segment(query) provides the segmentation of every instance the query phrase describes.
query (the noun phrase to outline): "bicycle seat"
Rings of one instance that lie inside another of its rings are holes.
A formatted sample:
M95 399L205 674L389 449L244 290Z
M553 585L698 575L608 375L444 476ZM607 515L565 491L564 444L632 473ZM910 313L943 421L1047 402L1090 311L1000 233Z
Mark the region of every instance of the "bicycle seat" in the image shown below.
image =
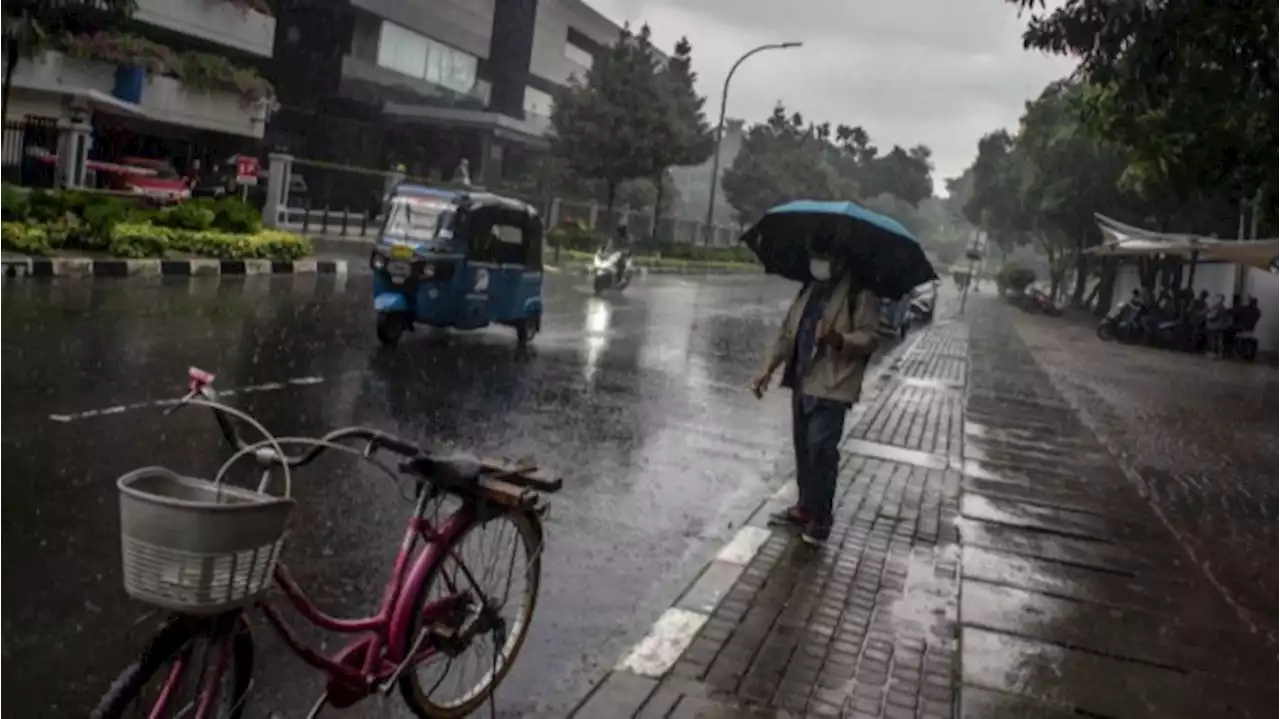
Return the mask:
M423 481L428 481L446 490L470 490L477 486L484 466L474 455L458 453L449 455L425 455L405 460L400 467L402 471L413 475Z

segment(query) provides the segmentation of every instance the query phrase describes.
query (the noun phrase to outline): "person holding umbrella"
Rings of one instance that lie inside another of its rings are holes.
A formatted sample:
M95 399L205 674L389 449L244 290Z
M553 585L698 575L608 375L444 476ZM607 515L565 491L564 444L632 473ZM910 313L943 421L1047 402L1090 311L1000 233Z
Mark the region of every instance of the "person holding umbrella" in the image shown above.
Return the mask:
M847 260L836 252L832 235L818 235L808 240L810 280L805 283L788 311L763 368L750 387L758 399L764 395L778 367L785 365L782 386L792 390L792 413L798 504L769 517L771 524L801 529L804 542L818 546L829 538L839 462L839 447L848 410L859 400L866 366L878 343L879 303L877 297L850 273Z

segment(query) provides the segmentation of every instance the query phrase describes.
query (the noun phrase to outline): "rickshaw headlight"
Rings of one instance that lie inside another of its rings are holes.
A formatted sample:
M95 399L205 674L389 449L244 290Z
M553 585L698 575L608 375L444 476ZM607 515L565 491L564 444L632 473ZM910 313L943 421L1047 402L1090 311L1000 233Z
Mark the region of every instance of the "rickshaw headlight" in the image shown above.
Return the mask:
M423 274L424 278L430 279L434 277L436 273L436 267L432 264L428 263L423 266Z
M387 263L387 259L379 253L374 253L371 262L372 268L375 270L381 270L385 269Z

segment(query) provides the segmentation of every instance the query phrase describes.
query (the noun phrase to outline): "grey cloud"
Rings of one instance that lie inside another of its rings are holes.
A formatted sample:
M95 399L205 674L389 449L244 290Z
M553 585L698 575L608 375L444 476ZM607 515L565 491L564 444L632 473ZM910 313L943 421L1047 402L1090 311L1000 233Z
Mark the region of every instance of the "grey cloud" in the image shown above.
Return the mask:
M911 0L875 3L838 0L588 0L613 20L651 23L657 42L665 46L684 34L692 40L700 90L708 96L707 111L713 118L719 107L720 84L735 58L758 43L802 39L805 48L750 59L734 77L728 113L754 122L764 118L777 100L817 121L863 125L880 146L926 144L934 150L936 186L968 165L981 135L998 127L1014 127L1025 102L1048 82L1071 71L1072 62L1022 50L1020 36L1023 23L1012 6L1000 0Z

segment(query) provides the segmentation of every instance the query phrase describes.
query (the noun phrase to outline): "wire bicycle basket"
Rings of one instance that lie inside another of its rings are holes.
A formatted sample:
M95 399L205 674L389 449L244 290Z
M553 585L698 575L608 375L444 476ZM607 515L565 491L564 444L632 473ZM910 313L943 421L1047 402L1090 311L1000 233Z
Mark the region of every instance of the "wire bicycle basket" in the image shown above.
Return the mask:
M126 474L117 481L120 509L124 590L135 599L177 612L197 615L215 614L254 603L270 588L273 572L280 555L289 517L295 505L287 482L284 497L176 474L162 467L146 467Z

